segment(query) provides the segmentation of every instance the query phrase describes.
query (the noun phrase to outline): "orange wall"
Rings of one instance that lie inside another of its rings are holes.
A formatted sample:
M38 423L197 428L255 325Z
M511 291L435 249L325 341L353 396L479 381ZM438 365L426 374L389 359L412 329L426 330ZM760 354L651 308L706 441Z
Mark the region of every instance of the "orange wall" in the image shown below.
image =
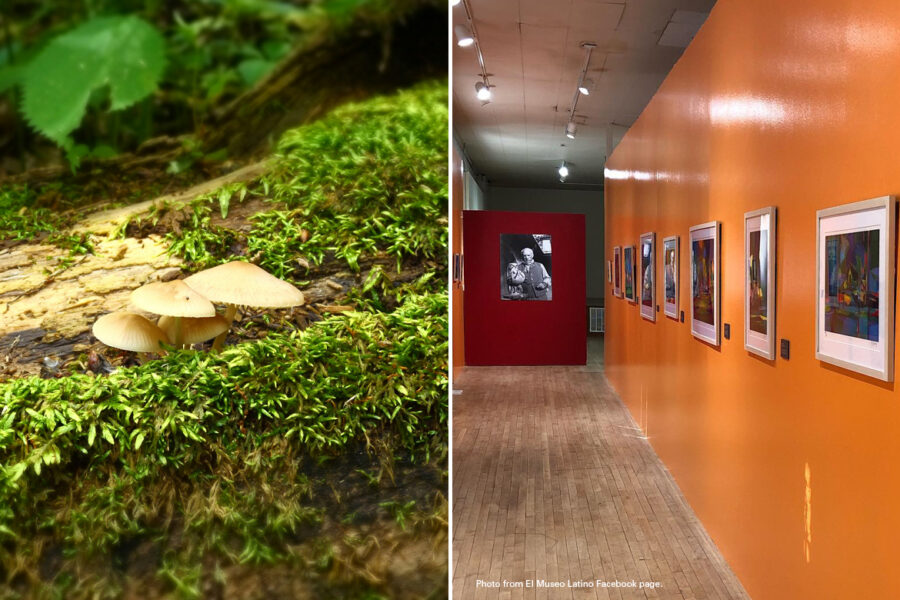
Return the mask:
M712 220L722 221L722 322L732 325L732 337L717 350L692 338L689 324L661 317L655 324L641 320L638 307L614 296L607 284L606 359L608 376L687 496L688 500L754 599L900 598L900 466L900 400L893 384L885 384L818 362L814 356L816 210L900 191L900 3L896 0L719 0L703 28L610 160L608 176L606 191L606 254L611 258L614 246L637 245L640 233L655 230L658 239L677 233L681 240L681 309L689 309L688 227ZM761 361L743 349L743 212L777 205L777 336L791 341L791 360ZM810 470L810 553L806 558L807 464Z
M462 162L455 146L452 145L451 184L451 216L452 220L451 233L452 237L451 242L450 268L451 272L451 298L452 334L453 338L452 349L452 363L454 370L454 376L459 373L464 364L463 300L463 291L461 285L452 281L453 255L457 253L462 253L462 219L464 184L462 174Z

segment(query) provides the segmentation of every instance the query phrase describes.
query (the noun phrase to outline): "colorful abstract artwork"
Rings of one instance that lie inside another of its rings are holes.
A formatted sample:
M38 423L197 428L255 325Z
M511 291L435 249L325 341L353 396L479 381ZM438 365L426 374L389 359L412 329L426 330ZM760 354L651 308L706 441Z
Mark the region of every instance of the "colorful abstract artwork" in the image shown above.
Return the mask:
M614 249L614 262L613 268L614 290L614 295L618 297L622 297L621 282L621 248L617 245Z
M640 258L639 262L640 268L639 274L640 284L640 312L642 317L651 321L655 321L655 262L654 258L655 248L655 233L649 232L641 235L640 240Z
M692 274L693 279L692 286L693 318L709 325L715 325L715 287L716 283L715 262L715 239L692 240L692 259L693 263Z
M669 317L677 318L678 308L677 285L678 259L678 238L673 236L663 239L663 246L664 286L664 313Z
M879 338L879 279L880 275L879 254L880 233L877 229L825 236L826 263L825 300L825 331L877 342Z
M635 283L634 279L635 275L634 252L634 246L631 246L624 248L624 292L625 298L632 301L636 301L635 290Z
M765 335L768 331L767 323L768 319L767 309L768 299L767 280L768 258L766 251L768 240L768 231L753 231L749 233L748 278L749 326L751 330Z

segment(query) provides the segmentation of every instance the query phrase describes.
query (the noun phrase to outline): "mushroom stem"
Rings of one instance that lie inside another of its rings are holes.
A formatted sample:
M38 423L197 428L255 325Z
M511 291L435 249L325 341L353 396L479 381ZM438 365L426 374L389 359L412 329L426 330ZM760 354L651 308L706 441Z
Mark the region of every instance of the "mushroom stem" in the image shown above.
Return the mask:
M175 317L175 333L174 337L173 344L175 348L181 348L183 335L182 328L182 317L178 316L180 317Z
M220 350L224 344L225 339L233 321L237 311L237 306L229 304L226 308L225 312L223 316L228 323L228 329L215 338L212 347L213 350Z

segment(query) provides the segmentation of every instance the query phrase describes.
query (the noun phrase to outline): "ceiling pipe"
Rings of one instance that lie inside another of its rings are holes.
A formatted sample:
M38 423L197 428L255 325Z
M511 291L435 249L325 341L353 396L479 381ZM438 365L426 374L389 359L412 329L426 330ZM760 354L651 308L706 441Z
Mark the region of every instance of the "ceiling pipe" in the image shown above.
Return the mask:
M570 116L570 122L574 122L576 114L578 100L581 94L580 88L584 85L585 81L584 79L587 72L592 51L598 45L592 42L585 42L580 45L585 49L585 57L572 100L572 106ZM468 0L464 0L464 2L468 2ZM568 126L567 128L567 135L568 133Z

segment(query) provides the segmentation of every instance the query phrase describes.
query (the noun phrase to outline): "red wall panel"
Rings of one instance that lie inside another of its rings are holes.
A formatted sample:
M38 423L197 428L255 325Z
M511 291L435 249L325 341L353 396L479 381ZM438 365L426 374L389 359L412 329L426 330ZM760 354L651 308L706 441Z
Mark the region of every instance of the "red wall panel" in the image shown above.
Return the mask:
M464 211L463 245L465 249L465 356L467 365L509 365L586 364L585 282L585 217L580 214L532 213L490 211ZM552 279L553 299L549 301L516 301L502 300L500 294L500 236L505 233L539 233L552 235Z

